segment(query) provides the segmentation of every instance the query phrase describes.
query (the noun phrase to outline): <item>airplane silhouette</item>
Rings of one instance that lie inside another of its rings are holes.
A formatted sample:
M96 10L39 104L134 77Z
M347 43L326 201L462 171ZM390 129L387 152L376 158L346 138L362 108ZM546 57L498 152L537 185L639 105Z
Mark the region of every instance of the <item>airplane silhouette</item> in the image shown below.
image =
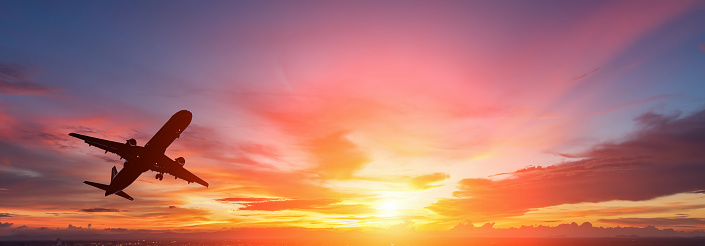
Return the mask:
M123 191L127 187L135 181L142 173L150 170L157 172L155 179L162 180L164 172L170 174L177 178L185 180L189 183L195 182L208 188L209 184L184 168L185 160L183 157L179 157L174 160L165 155L166 148L187 128L191 121L192 117L192 113L186 110L181 110L173 115L165 124L147 143L144 147L138 146L135 139L128 139L125 144L112 141L96 138L75 133L69 133L69 136L75 137L84 140L89 146L93 146L105 150L105 153L110 152L114 153L126 160L122 169L118 172L114 165L111 174L111 180L109 185L86 181L84 183L106 191L105 196L115 194L129 200L135 200Z

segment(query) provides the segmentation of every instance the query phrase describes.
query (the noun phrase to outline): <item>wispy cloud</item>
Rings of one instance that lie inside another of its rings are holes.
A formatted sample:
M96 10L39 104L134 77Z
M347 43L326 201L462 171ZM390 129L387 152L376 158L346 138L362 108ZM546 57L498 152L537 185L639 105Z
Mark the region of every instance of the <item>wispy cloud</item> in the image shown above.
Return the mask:
M94 213L114 212L120 212L120 210L119 209L101 208L90 208L86 209L82 209L78 210L79 212Z
M229 202L242 205L238 210L248 210L271 211L293 210L308 211L326 214L359 214L376 212L376 210L366 205L360 204L340 204L341 200L331 199L314 199L310 200L298 199L259 198L258 198L222 198L216 200L222 202Z
M579 80L588 76L599 71L600 67L596 68L591 71L577 77L572 80Z
M17 64L0 63L0 93L7 94L33 95L42 94L57 90L55 89L44 86L33 81L30 67Z

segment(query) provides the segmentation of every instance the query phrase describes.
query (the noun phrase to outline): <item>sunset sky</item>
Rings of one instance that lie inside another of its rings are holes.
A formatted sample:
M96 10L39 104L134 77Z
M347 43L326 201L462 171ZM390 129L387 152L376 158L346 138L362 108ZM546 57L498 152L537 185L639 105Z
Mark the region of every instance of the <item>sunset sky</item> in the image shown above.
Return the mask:
M447 231L459 225L494 223L495 228L591 222L593 226L648 226L687 231L705 229L705 1L674 1L119 1L0 1L0 235L9 235L21 228L65 228L69 226L158 230L211 231L224 228L291 227L377 230L402 225L424 232ZM136 199L129 201L81 183L85 180L109 184L111 167L123 168L121 159L67 135L73 132L120 142L133 138L142 146L176 112L185 108L193 113L192 123L165 153L172 158L184 156L187 169L210 183L209 189L167 176L160 182L148 171L124 191Z

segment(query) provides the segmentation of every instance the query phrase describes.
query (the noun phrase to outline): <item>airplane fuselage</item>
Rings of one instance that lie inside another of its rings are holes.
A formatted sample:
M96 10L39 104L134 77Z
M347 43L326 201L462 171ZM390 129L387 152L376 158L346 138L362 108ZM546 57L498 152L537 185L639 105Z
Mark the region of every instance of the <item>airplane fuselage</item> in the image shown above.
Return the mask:
M183 110L173 115L165 124L144 147L127 145L123 148L131 148L134 155L125 157L126 161L122 169L112 178L110 183L105 192L105 196L111 195L121 191L130 185L143 173L149 170L161 170L159 163L163 163L163 161L174 161L165 154L165 150L183 131L191 123L192 115L189 111Z

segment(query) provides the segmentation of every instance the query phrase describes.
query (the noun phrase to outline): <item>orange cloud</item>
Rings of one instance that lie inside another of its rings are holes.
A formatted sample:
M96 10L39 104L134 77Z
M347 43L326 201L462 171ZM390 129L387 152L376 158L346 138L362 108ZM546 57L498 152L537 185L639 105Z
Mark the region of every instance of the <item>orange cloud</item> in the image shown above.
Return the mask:
M369 161L367 157L351 142L345 138L345 132L340 131L321 138L310 141L307 147L316 160L318 165L311 170L321 175L324 179L347 179L351 178L356 170L360 169L363 165Z
M673 206L655 207L656 206L633 207L620 208L618 207L614 208L610 208L594 209L587 210L565 211L565 217L574 217L597 216L615 216L620 215L639 214L652 213L675 212L681 212L689 210L705 208L705 205L680 205L674 204Z
M408 182L412 185L413 189L422 190L439 187L442 185L436 185L432 184L435 183L446 180L450 177L448 174L436 172L437 173L428 174L414 177Z
M223 198L216 201L231 202L245 206L237 209L241 210L278 211L285 210L295 210L310 211L325 214L361 214L374 212L375 210L363 204L339 204L342 200L330 199L316 199L312 200L292 199L259 198L258 198Z
M251 210L274 211L284 210L311 209L316 208L340 202L339 200L329 199L305 200L287 200L269 199L271 200L260 201L256 201L242 202L238 203L245 206L238 210ZM222 199L218 199L218 201L225 201Z
M118 209L100 208L90 208L88 209L80 209L79 212L93 213L100 212L120 212L120 210Z
M705 218L687 218L679 217L669 218L671 217L664 218L661 217L657 218L628 218L606 219L600 219L599 222L602 222L612 224L628 226L647 226L664 227L671 228L675 227L680 229L685 228L700 229L705 222Z

